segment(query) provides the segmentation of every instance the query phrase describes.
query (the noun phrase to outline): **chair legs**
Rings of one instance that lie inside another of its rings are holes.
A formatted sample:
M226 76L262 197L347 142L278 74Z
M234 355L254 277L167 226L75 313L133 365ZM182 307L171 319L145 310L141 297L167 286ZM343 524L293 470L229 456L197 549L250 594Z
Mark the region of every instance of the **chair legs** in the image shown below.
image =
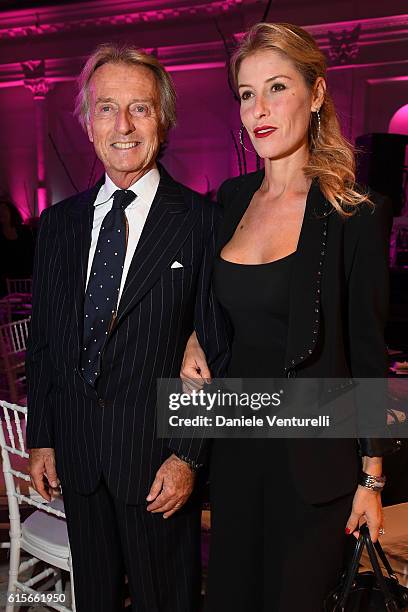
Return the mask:
M54 588L56 593L63 593L62 579L62 575L60 570L55 570L55 577L56 579Z
M76 612L75 601L74 582L74 577L71 569L69 573L69 580L71 592L71 608L72 612Z
M20 541L19 534L13 534L11 529L10 532L10 557L9 572L8 593L16 593L17 589L16 586L16 582L18 579L20 560ZM12 612L16 609L13 603L8 603L6 607L6 612Z
M75 598L74 587L74 578L72 560L72 556L70 546L68 542L69 550L69 555L68 564L70 576L70 580L71 600L71 608L72 612L76 612Z

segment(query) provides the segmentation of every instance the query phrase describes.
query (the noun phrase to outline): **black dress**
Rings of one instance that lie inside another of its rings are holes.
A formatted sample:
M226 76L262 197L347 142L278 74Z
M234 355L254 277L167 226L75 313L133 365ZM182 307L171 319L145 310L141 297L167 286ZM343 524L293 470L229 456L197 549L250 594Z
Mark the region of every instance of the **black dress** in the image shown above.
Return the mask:
M206 611L212 612L320 612L325 595L336 583L343 561L345 542L344 528L349 514L352 497L348 495L330 503L316 505L308 504L299 496L287 459L288 439L216 439L214 443L211 461L210 486L212 525ZM215 262L213 281L215 295L230 319L233 330L232 353L228 377L283 377L288 324L290 282L292 265L297 255L295 253L274 262L257 265L235 264L219 257ZM320 555L318 576L314 567Z
M213 281L216 297L230 318L234 331L231 359L228 372L229 377L259 378L264 377L283 377L288 319L291 263L295 257L295 253L273 262L259 265L245 265L233 263L218 257L215 263Z

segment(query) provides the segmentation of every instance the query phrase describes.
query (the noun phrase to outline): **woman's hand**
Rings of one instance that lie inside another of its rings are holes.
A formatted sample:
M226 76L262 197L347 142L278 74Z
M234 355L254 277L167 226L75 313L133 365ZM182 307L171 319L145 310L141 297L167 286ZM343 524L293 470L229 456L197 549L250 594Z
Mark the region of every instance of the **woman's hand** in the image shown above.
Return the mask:
M359 537L359 526L361 519L365 519L367 523L372 541L376 542L379 535L379 529L383 527L383 515L381 499L381 494L359 484L353 499L352 510L346 526L346 534L352 534L357 538ZM382 476L382 457L363 457L363 471L373 476Z
M184 356L180 373L180 376L183 381L183 388L185 392L189 393L194 390L201 390L206 382L208 385L211 381L211 374L208 367L205 354L199 343L195 332L193 332L188 341L185 349Z
M357 539L359 536L359 529L360 520L364 519L367 523L372 541L376 542L379 535L379 530L383 525L383 516L381 498L381 493L373 491L359 484L353 500L352 510L346 526L346 534L353 534Z

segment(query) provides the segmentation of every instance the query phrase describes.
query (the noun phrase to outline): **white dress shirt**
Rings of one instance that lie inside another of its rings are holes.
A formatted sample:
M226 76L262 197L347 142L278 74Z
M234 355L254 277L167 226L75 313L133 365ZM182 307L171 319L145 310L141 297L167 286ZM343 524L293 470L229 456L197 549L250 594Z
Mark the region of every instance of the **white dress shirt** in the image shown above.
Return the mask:
M119 304L130 265L134 254L160 181L160 176L157 166L148 172L141 178L128 188L136 194L137 198L126 207L125 212L128 223L128 239L123 271L118 300ZM100 189L94 203L94 214L91 241L88 260L87 279L86 284L88 284L91 269L101 226L103 219L112 208L114 191L122 188L116 186L106 173L104 185Z

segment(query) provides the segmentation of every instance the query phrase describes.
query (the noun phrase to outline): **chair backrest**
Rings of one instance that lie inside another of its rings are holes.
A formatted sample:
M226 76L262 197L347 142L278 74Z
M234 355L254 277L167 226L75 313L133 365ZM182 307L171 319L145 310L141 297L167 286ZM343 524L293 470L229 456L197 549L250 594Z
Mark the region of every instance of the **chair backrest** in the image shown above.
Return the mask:
M0 444L2 456L2 464L8 500L10 519L20 523L19 503L24 503L61 518L65 518L65 513L54 508L50 505L31 489L30 485L31 479L28 473L28 463L29 455L25 446L25 434L27 419L27 408L0 399Z
M13 355L20 353L26 350L30 318L26 318L18 321L11 322L0 326L0 356Z
M17 403L26 395L25 386L26 379L25 374L25 353L30 319L26 318L21 320L5 324L0 326L0 385L5 397L11 401Z
M10 294L18 293L25 294L32 294L32 278L6 278L7 293Z

